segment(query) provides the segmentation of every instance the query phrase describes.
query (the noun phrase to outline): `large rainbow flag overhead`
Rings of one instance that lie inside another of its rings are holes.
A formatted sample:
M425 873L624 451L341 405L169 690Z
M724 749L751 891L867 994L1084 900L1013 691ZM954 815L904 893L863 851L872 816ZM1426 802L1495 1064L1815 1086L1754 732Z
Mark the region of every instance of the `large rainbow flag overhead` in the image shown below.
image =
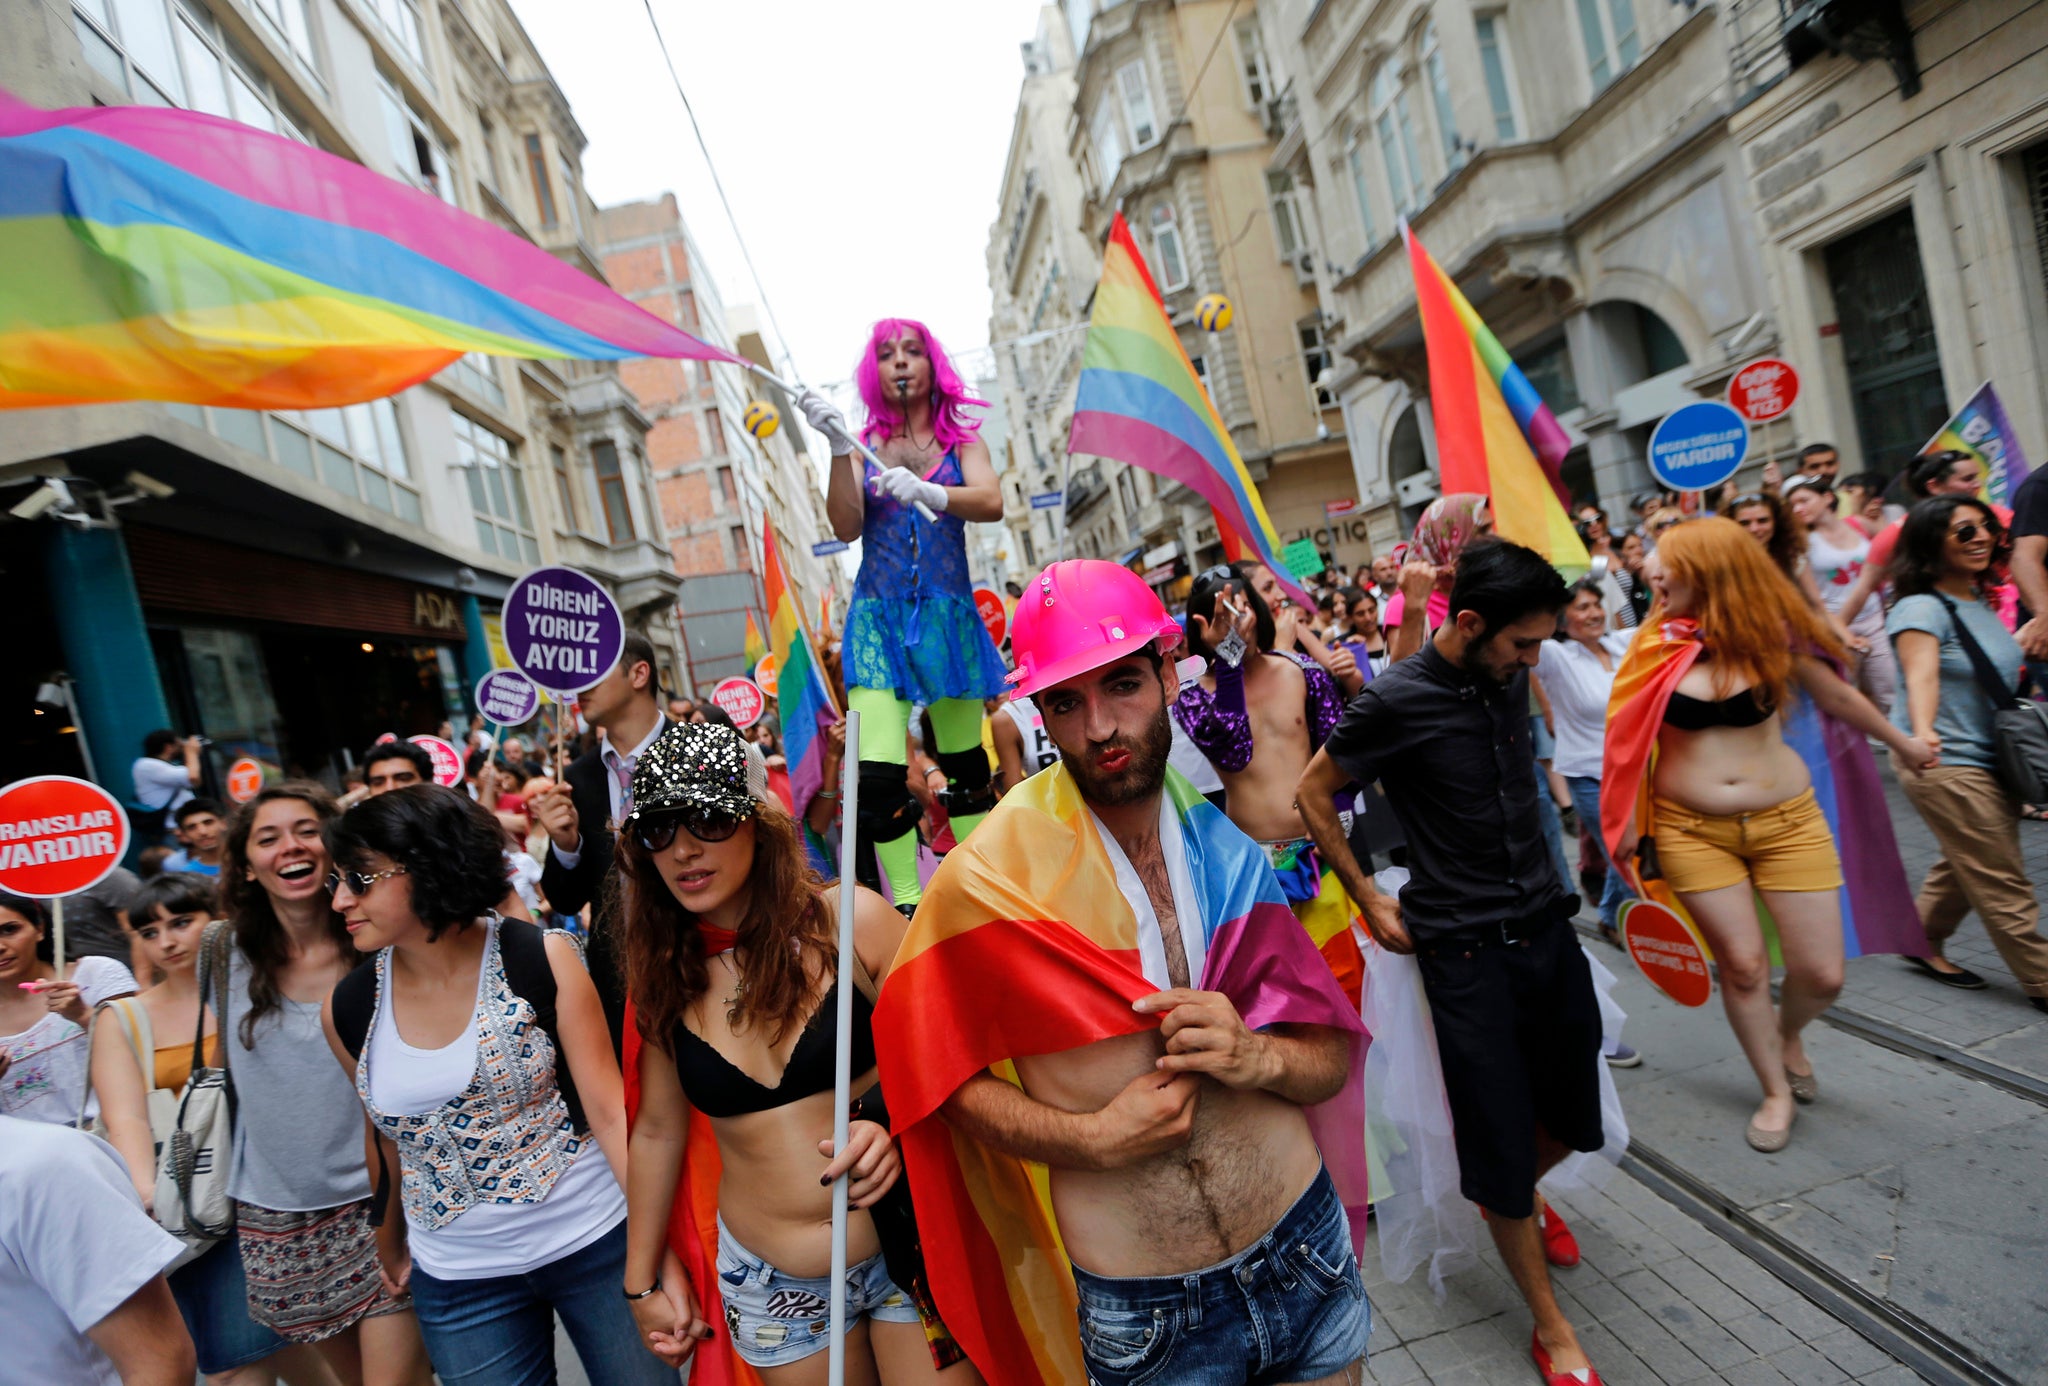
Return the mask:
M1251 477L1171 323L1159 293L1121 213L1116 214L1110 230L1087 337L1069 441L1070 451L1103 457L1148 470L1189 487L1211 504L1223 526L1234 531L1306 611L1316 607L1279 557L1280 540Z
M947 1326L993 1386L1067 1386L1087 1379L1076 1336L1073 1278L1050 1201L1046 1170L976 1144L937 1113L959 1086L984 1070L1017 1082L1014 1061L1155 1028L1160 1017L1134 1012L1132 1002L1159 990L1141 971L1138 923L1099 829L1065 766L1055 765L1012 789L934 876L882 988L873 1023L880 1075L907 1168L931 1285ZM1358 1010L1285 902L1264 852L1178 775L1168 770L1164 798L1178 822L1203 934L1198 987L1228 995L1250 1028L1298 1022L1345 1031L1355 1038L1350 1080L1336 1098L1308 1111L1309 1122L1352 1221L1355 1247L1362 1238L1366 1198L1363 1140L1363 1028Z
M383 397L427 378L469 351L530 358L675 357L740 361L636 306L533 244L412 187L288 138L199 112L141 106L41 111L0 92L0 409L145 398L251 409L335 406Z
M1590 559L1563 506L1570 501L1559 470L1571 443L1561 426L1512 358L1403 220L1400 228L1409 253L1426 344L1431 402L1443 494L1474 493L1489 495L1497 534L1541 552L1563 572L1585 572Z
M795 815L801 821L811 800L822 786L823 728L839 720L839 713L808 633L804 627L800 603L783 567L772 526L763 526L763 582L768 611L770 644L777 668L777 700Z

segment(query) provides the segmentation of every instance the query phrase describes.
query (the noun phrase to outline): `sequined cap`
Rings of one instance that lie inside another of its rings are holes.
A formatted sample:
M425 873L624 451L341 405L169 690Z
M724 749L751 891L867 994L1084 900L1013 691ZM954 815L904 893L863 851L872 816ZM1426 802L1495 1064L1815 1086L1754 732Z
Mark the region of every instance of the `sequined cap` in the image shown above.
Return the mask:
M765 767L757 772L758 758L747 753L754 749L731 727L710 723L672 724L638 759L630 782L634 807L626 822L632 822L647 814L694 807L742 818L752 814L756 800L765 794Z

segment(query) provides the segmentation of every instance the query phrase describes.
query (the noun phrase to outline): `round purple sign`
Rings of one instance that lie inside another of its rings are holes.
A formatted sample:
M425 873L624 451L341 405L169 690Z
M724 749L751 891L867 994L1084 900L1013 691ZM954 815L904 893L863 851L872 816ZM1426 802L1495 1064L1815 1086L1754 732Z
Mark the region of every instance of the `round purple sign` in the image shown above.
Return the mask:
M503 605L503 631L507 647L517 668L548 693L566 696L593 686L611 671L622 654L624 634L623 619L611 595L598 582L578 571L564 567L545 567L528 572L513 585Z
M523 724L538 711L543 695L535 683L517 669L495 669L479 680L475 688L475 701L480 718L502 727Z

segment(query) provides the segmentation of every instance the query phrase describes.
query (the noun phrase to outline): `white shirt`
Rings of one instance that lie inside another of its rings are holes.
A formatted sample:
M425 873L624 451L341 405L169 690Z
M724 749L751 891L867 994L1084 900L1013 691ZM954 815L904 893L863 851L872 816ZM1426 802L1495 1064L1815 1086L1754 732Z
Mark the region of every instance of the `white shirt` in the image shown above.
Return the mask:
M1020 733L1022 767L1026 777L1050 766L1060 759L1058 748L1045 730L1042 715L1031 698L1024 697L1005 701L1001 706Z
M38 1122L69 1125L77 1123L83 1101L87 1117L97 1115L98 1101L87 1093L89 1053L88 1031L52 1011L20 1034L0 1035L0 1051L10 1055L10 1067L0 1078L0 1112ZM137 983L128 968L106 957L81 958L69 979L77 985L89 1011L108 999L137 992Z
M145 756L137 759L130 768L137 802L145 808L165 810L166 815L194 797L190 784L190 776L182 760L171 762L159 758Z
M1188 970L1188 986L1200 988L1205 962L1205 928L1198 916L1198 904L1186 858L1179 816L1163 793L1160 798L1159 833ZM1161 924L1142 880L1115 838L1091 809L1090 818L1110 858L1120 890L1136 916L1141 970L1146 979L1162 991L1175 985L1168 971Z
M1602 668L1598 657L1575 639L1545 641L1537 671L1550 702L1555 723L1555 749L1551 767L1563 776L1599 779L1601 774L1609 697L1616 671ZM1634 637L1634 631L1608 633L1600 642L1614 660L1616 667Z
M607 732L601 729L599 733L599 754L605 774L609 809L609 823L617 823L621 818L625 791L618 782L616 767L620 758L611 745ZM664 714L659 714L651 732L623 758L629 767L674 723ZM549 849L552 856L563 868L572 870L579 864L582 844L579 836L578 847L572 851L564 851L551 844Z
M182 1253L183 1246L145 1215L118 1154L103 1141L73 1129L0 1116L0 1299L7 1325L5 1379L44 1386L121 1386L112 1361L85 1335Z

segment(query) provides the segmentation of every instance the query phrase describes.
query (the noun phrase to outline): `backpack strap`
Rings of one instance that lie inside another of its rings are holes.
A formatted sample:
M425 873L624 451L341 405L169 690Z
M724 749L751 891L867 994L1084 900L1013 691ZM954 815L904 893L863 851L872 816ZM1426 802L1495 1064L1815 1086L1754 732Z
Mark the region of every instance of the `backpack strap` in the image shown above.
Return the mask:
M337 1035L351 1059L360 1060L374 1011L376 995L376 958L374 954L357 965L336 985L331 997L331 1012Z

